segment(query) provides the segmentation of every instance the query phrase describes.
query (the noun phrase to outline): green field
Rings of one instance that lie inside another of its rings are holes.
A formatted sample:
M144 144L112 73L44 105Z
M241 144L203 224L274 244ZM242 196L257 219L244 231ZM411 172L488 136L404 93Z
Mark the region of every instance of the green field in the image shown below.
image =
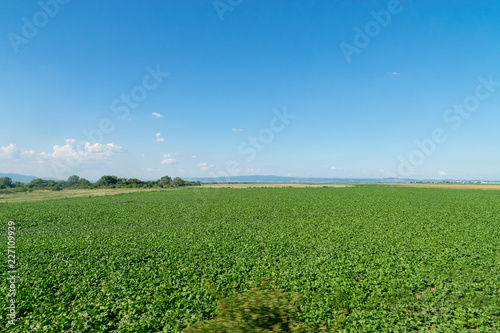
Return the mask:
M264 277L272 277L277 287L286 292L295 292L303 296L293 320L305 323L313 330L325 327L330 331L365 332L405 332L424 331L465 332L475 329L480 332L500 330L500 191L415 188L384 186L335 187L303 188L192 189L0 204L2 243L2 295L7 295L7 222L12 219L16 224L16 249L18 272L16 283L18 316L15 326L7 327L7 302L1 307L0 330L16 332L178 332L199 320L212 318L219 301L235 292L244 292Z

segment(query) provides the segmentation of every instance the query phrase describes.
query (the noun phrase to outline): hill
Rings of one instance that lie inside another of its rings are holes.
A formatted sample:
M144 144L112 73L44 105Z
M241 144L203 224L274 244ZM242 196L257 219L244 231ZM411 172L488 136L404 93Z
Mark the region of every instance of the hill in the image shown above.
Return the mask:
M10 173L0 173L0 178L4 177L8 177L12 179L13 182L19 181L20 182L29 182L34 179L41 178L29 175L25 175ZM41 179L48 180L53 180L57 181L59 179L54 178L46 177L48 178L43 178Z

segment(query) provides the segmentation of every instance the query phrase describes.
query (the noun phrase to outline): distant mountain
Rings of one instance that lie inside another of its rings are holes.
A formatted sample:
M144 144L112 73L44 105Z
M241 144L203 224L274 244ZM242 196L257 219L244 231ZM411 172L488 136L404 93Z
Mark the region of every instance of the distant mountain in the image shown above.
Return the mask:
M315 178L295 177L273 176L272 175L262 176L254 175L256 176L245 176L227 177L229 178L222 177L212 178L208 177L196 178L185 178L190 181L199 181L203 183L226 183L230 182L245 183L399 183L407 183L419 181L415 179L395 178Z
M0 178L5 177L9 177L11 178L13 182L19 181L20 182L29 182L34 179L41 178L29 175L24 175L9 173L0 173ZM59 179L47 177L49 178L43 178L41 179L48 180L53 180L57 181Z
M199 181L202 183L264 183L343 183L410 183L415 182L432 183L455 182L458 180L448 179L442 179L438 180L434 179L384 178L328 178L314 177L310 178L304 177L291 177L268 175L255 175L251 176L219 177L214 178L208 177L198 177L185 178L185 180L192 181ZM28 182L39 177L9 173L0 173L0 177L9 177L15 182ZM480 183L483 181L477 180L464 180L468 183L475 182ZM41 179L48 180L52 180L56 181L59 179L47 177ZM491 183L500 183L500 181L485 181Z
M256 175L254 176L239 176L224 178L226 177L209 178L211 177L191 178L186 178L186 180L193 181L199 181L202 183L228 183L232 182L237 183L317 183L395 183L451 183L462 182L471 183L475 182L479 183L483 182L490 183L500 183L497 181L463 180L445 179L425 179L395 178L319 178L311 177L313 178L299 177L289 177L266 175L260 176Z

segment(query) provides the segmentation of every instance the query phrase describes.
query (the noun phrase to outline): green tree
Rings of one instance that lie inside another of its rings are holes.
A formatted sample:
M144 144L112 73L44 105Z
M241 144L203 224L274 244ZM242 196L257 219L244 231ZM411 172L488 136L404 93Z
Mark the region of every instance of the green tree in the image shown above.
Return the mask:
M29 184L28 185L29 188L34 188L38 189L45 188L48 186L49 186L49 182L45 180L38 178L31 180Z
M123 187L127 186L128 182L127 184L127 179L125 178L118 178L117 181L116 185L119 187Z
M172 180L171 185L174 186L183 186L185 185L185 181L179 177L176 177Z
M52 186L51 190L54 191L60 191L65 187L66 183L65 181L58 181Z
M79 181L80 177L76 175L73 175L69 177L66 183L66 186L69 187L77 185Z
M160 186L165 187L169 185L172 181L172 178L168 176L165 176L161 177L161 178L158 183Z
M0 179L0 189L10 188L13 187L12 179L9 177L3 177L1 178Z
M97 187L110 187L115 185L118 181L118 180L117 176L105 175L104 175L95 183Z
M81 188L89 188L91 186L91 182L84 178L80 178L78 182L78 187Z
M60 180L56 182L54 186L58 186L63 187L63 188L67 186L67 182L63 180Z
M142 185L142 181L136 178L131 178L127 180L127 182L130 188L131 187L136 188L141 186Z

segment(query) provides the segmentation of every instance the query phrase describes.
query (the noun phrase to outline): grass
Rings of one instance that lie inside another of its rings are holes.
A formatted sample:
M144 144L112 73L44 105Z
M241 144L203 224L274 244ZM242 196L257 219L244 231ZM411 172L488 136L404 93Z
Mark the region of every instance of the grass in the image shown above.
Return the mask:
M220 184L205 184L201 186L204 188L307 188L330 187L350 187L354 185L349 184L319 184L297 183L230 183L226 184L222 183Z
M0 220L7 236L6 221L15 220L18 263L17 298L18 319L16 326L7 328L13 332L178 332L210 326L223 318L242 318L238 312L262 303L283 304L289 310L279 313L283 325L289 323L314 330L361 332L428 331L464 332L472 330L485 332L500 328L500 191L466 191L388 186L355 186L340 188L259 188L237 189L194 188L171 191L126 193L122 195L25 202L12 202L1 205ZM268 293L272 299L262 298L263 294L251 288L264 277L272 277L276 293ZM5 243L4 243L0 294L7 295ZM0 315L0 330L6 330L6 310L3 306ZM230 317L219 316L220 305L229 306ZM281 303L289 295L297 295L296 301Z
M26 202L39 201L58 199L64 199L86 197L105 196L121 194L127 193L146 192L164 190L160 188L148 189L137 189L126 188L122 189L67 189L59 191L39 190L31 192L27 192L7 194L0 194L0 203Z
M500 190L500 184L476 184L470 183L472 184L399 184L398 186L414 187L427 188L439 188L460 189L465 189L488 190Z
M127 193L178 190L181 188L109 188L107 189L67 189L59 191L42 190L38 190L31 192L0 194L0 203L19 202L27 202L60 199L101 196L115 195ZM275 188L289 187L292 188L317 187L348 187L353 185L343 184L273 184L251 183L244 184L205 184L200 187L205 188ZM188 187L184 189L194 189L192 188Z
M268 188L323 188L328 187L337 188L357 186L388 186L392 187L396 186L407 187L432 188L469 189L500 190L500 185L492 184L322 184L292 183L231 183L227 184L203 184L201 188L227 189ZM115 195L129 193L157 191L175 190L171 188L152 188L148 189L136 188L118 188L116 189L73 189L58 191L41 190L30 192L0 194L0 203L19 202L27 202L48 200L57 199ZM189 190L195 188L185 188Z

